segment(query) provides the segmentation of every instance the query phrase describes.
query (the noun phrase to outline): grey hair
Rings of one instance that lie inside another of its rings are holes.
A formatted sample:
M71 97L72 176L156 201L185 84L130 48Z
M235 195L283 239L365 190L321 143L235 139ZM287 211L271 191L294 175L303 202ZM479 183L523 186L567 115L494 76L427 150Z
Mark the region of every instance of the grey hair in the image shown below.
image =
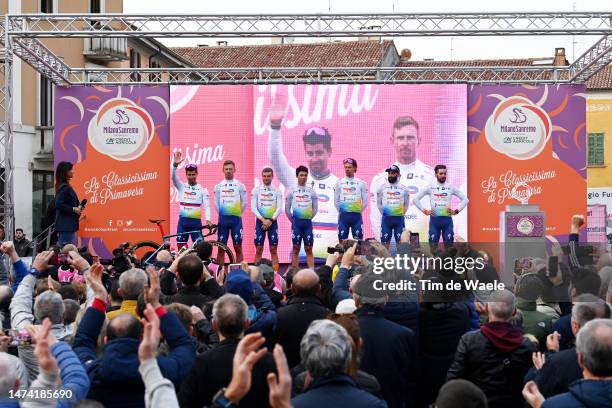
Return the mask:
M47 290L36 297L34 305L34 315L37 321L40 323L46 318L50 319L52 324L59 324L63 323L63 317L65 310L65 306L62 298L60 294L53 291Z
M352 348L348 334L344 328L333 321L327 320L316 320L311 323L300 344L300 352L302 363L309 374L315 379L347 372L351 359Z
M216 323L220 333L229 338L238 338L244 331L246 326L246 322L248 318L248 307L245 301L240 296L233 294L226 294L222 296L214 303L212 313L213 319Z
M577 297L571 311L571 319L577 323L582 328L587 322L597 318L610 318L610 309L605 301L592 294L584 294Z
M588 322L578 333L576 341L576 349L582 356L582 362L585 368L593 375L597 377L607 377L612 376L612 320L608 319L595 319Z
M11 360L10 356L6 353L0 351L0 396L6 397L9 395L9 391L14 389L18 378L18 374L14 364Z
M599 275L601 279L600 297L605 297L610 285L612 282L612 266L603 266L598 272Z
M505 290L498 290L491 293L489 297L488 306L492 315L497 318L504 321L509 321L515 313L516 307L516 298L512 292L508 290L504 289Z
M145 287L147 283L147 274L141 269L137 268L133 268L126 271L121 274L119 280L119 286L122 291L122 296L124 300L136 300L141 293L143 293Z

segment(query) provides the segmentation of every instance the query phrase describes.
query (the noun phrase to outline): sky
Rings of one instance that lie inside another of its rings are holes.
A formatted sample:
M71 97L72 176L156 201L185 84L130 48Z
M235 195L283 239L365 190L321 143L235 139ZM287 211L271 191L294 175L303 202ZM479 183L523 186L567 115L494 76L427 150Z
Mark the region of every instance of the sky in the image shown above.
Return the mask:
M469 12L515 12L612 11L612 1L608 0L450 0L411 1L391 0L314 0L305 1L279 0L227 0L221 1L193 0L124 0L124 13L129 14L182 14L186 15L201 14L234 14L337 13L371 13L404 12L417 13L432 12L436 13ZM553 57L555 47L565 47L567 59L571 62L596 42L599 36L510 36L505 37L453 37L435 38L393 37L398 52L406 48L412 51L412 60L435 59L433 60L457 60L483 58L508 58ZM200 44L215 45L218 39L202 38L193 39L159 39L168 46L194 46ZM263 44L272 43L270 38L251 39L228 39L228 45ZM324 38L312 39L298 39L294 42L328 41Z

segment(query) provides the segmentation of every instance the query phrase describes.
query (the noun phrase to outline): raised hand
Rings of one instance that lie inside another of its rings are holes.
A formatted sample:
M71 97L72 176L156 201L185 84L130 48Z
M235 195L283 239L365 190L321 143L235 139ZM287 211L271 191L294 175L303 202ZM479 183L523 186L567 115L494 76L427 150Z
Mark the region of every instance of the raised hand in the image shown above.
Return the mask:
M149 283L147 287L145 287L145 301L151 304L155 309L161 305L159 300L161 294L160 281L158 272L153 268L147 268L147 272L149 276Z
M106 289L102 283L102 275L104 271L104 266L98 263L92 265L85 277L86 282L94 293L97 298L105 302L107 301L108 295Z
M266 348L259 348L264 344L265 340L261 333L253 333L244 337L239 343L233 358L233 368L232 379L224 394L226 398L235 404L238 402L247 394L251 387L253 366L268 352Z
M178 167L184 160L183 158L182 160L182 153L179 151L178 151L174 153L173 162L174 167Z
M161 337L160 326L160 321L155 311L155 309L151 304L147 304L144 313L146 320L143 319L144 331L142 339L138 349L138 353L139 361L142 363L147 360L155 358Z
M269 388L269 402L272 408L291 408L291 392L292 380L286 357L282 347L277 344L273 350L273 354L278 374L272 373L268 373L267 380Z
M282 123L286 109L286 96L277 94L274 98L270 107L269 115L270 123L271 127L280 127Z

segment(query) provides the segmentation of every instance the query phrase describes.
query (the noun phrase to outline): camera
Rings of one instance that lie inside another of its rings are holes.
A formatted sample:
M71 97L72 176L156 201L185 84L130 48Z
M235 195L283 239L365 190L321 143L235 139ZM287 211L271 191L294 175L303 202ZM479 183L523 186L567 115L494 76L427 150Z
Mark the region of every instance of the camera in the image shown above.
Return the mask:
M327 253L329 254L333 254L337 252L337 253L342 254L344 253L344 250L341 245L337 244L339 245L332 247L331 246L327 248Z

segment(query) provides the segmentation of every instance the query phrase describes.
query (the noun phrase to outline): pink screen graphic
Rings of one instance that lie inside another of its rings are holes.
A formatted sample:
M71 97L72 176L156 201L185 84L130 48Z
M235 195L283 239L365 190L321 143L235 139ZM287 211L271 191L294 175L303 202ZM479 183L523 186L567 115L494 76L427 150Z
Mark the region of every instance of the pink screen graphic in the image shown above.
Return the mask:
M325 257L327 247L337 243L337 212L334 206L333 186L338 178L344 177L343 160L350 157L358 162L357 177L365 181L370 196L363 212L364 237L380 237L380 213L375 204L376 191L386 180L385 169L392 164L398 164L401 170L401 183L407 185L412 197L434 179L433 166L444 163L448 169L448 181L467 194L466 85L383 85L361 84L352 85L171 86L171 151L181 150L189 162L199 164L199 183L209 189L215 222L217 217L212 200L214 185L223 179L222 162L230 158L237 163L236 178L246 185L249 201L251 189L261 183L261 169L272 166L275 173L273 184L279 186L284 194L287 186L295 184L295 168L300 165L310 167L312 177L308 181L319 195L319 212L314 220L314 249L316 257ZM411 117L418 125L418 145L410 145L394 131L394 123L400 117ZM405 217L407 229L421 233L421 239L426 241L429 219L411 204ZM288 262L291 245L291 227L285 214L279 217L279 255L281 262ZM249 206L243 216L245 257L249 261L253 256L254 217ZM304 144L303 136L313 128L323 128L330 144ZM454 217L455 234L467 239L467 210ZM270 131L270 110L274 107L284 116L280 130ZM171 223L174 230L178 219L176 193L171 185ZM426 208L430 205L427 197L421 200ZM184 169L178 174L185 180Z

